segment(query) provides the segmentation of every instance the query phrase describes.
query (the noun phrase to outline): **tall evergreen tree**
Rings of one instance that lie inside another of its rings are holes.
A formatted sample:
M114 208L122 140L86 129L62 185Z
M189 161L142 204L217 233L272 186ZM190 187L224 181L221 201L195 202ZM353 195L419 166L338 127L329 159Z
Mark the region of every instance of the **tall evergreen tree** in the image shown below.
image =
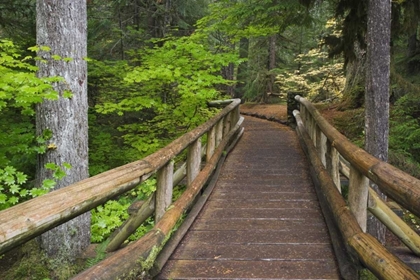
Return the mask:
M49 47L51 51L40 51L39 55L42 60L38 60L39 77L60 76L64 78L64 82L54 84L54 89L61 95L57 101L47 100L37 106L36 117L37 135L45 135L51 134L48 144L49 148L46 153L39 156L37 171L37 181L41 182L47 178L51 178L51 170L46 168L46 163L53 163L62 168L72 166L67 171L67 175L57 183L56 189L65 187L70 184L80 181L88 177L88 130L87 111L88 107L87 98L87 65L85 59L87 55L86 4L85 0L37 0L37 44L43 48L43 46ZM41 244L49 256L64 261L73 261L90 243L90 213L86 213L42 235Z
M365 103L365 150L383 161L387 161L388 157L389 114L390 71L390 50L391 28L391 2L388 0L370 0L368 7L367 42L366 82ZM386 227L372 216L368 219L367 231L377 238L384 244ZM380 194L379 188L375 185L371 186Z

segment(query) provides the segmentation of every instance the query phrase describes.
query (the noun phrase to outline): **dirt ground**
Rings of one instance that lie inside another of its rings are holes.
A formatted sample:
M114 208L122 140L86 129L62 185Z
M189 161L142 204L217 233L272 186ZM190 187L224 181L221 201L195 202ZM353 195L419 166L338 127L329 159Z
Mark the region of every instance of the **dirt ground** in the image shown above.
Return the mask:
M275 119L285 121L287 120L287 106L284 104L243 104L241 105L240 106L240 112L244 114L249 114L261 116L265 116L266 119Z
M256 114L264 116L268 118L274 118L287 121L287 104L243 104L239 107L241 112L247 114ZM337 110L336 106L332 105L328 106L316 106L323 116L328 122L332 124L334 119L340 117L346 113L343 111Z

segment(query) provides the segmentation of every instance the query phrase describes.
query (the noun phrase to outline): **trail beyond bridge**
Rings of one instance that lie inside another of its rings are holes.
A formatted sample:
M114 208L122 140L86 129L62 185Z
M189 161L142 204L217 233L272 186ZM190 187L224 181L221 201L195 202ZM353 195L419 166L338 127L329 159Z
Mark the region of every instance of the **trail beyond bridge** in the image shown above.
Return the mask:
M216 279L339 279L339 273L327 229L309 173L308 163L299 145L295 131L284 125L246 116L244 124L246 130L240 141L228 157L215 187L204 208L164 268L158 279L188 279L193 278Z

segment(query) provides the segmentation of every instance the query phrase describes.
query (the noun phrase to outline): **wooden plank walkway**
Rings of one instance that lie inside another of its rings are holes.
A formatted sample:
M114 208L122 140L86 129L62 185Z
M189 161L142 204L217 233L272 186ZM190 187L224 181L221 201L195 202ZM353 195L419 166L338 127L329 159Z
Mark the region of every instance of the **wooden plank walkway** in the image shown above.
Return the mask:
M208 201L177 249L168 261L157 279L340 279L338 269L326 227L309 174L307 161L298 143L296 134L292 129L277 123L246 117L245 124L245 132L240 141L228 157L225 163L217 184Z

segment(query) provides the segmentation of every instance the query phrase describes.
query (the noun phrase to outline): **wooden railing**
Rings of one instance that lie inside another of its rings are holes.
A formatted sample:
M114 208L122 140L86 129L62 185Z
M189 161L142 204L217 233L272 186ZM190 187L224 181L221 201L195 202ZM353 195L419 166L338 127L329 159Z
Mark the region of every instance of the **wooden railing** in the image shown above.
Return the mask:
M420 256L420 237L392 211L386 205L369 186L369 180L374 183L389 197L405 208L418 216L420 215L420 181L387 163L381 161L355 145L328 123L309 101L297 95L295 99L299 102L300 110L293 110L297 125L297 131L303 147L311 162L311 173L316 182L318 195L331 236L342 276L346 279L355 279L354 273L359 261L380 279L420 279L419 275L386 249L379 241L366 232L366 219L368 210L382 222L410 248L415 255ZM348 202L341 196L340 173L349 178L349 187ZM349 259L354 265L349 265Z
M5 252L35 237L124 193L134 188L151 176L156 174L157 182L157 190L140 208L134 216L121 228L108 245L107 251L117 251L103 261L78 275L73 279L134 279L152 264L154 258L170 235L182 215L192 204L211 175L229 142L237 135L243 120L239 113L240 99L234 99L217 115L202 125L180 137L164 148L143 159L111 170L7 209L0 212L0 254ZM155 224L153 229L140 239L119 250L121 245L136 228L148 217L155 213ZM174 185L180 181L186 172L187 188L178 199L172 203L172 190ZM187 162L174 172L173 159L187 149ZM205 147L205 164L202 164L202 152L201 137L207 133L207 143Z

